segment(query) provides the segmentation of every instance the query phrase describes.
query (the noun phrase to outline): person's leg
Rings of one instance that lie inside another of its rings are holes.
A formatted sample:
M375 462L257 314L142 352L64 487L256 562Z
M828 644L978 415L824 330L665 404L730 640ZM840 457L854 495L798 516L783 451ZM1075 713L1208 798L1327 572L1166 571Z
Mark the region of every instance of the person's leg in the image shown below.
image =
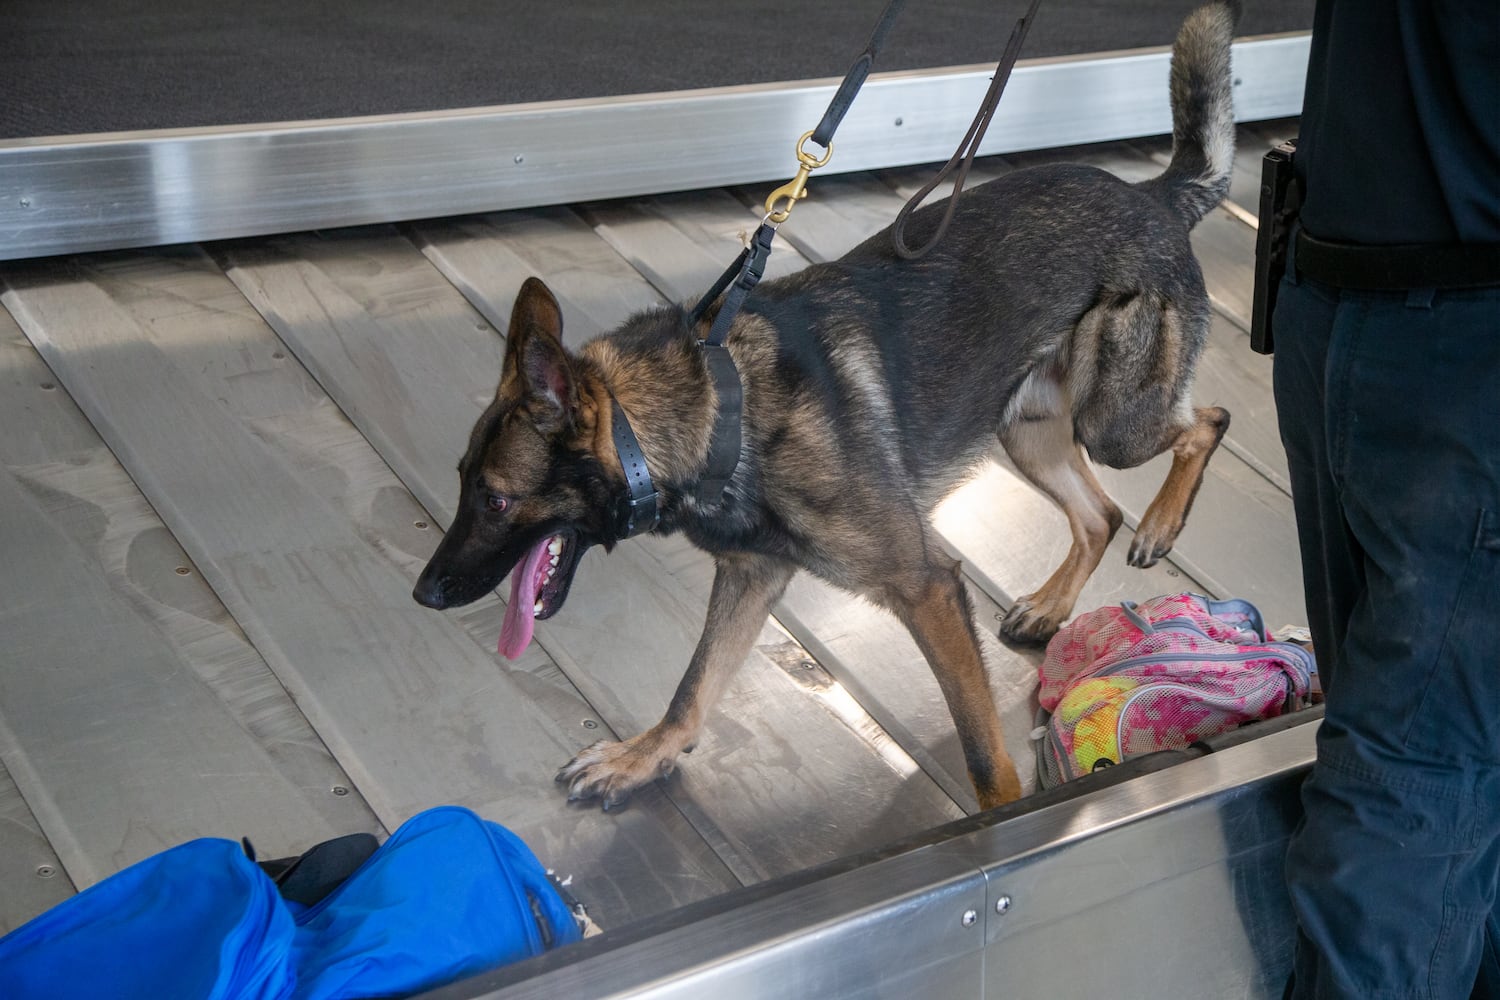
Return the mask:
M1479 972L1469 1000L1493 1000L1500 995L1500 915L1492 909L1486 927L1484 952Z
M1328 352L1338 301L1336 291L1310 282L1287 281L1281 285L1275 316L1274 390L1282 442L1287 456L1297 526L1307 615L1322 688L1327 689L1337 671L1336 656L1343 641L1350 612L1363 588L1362 555L1346 521L1331 471L1325 414Z
M1335 308L1325 378L1328 470L1362 566L1363 587L1350 610L1340 646L1319 652L1320 663L1331 653L1334 671L1323 679L1328 697L1314 772L1303 790L1304 817L1288 852L1288 884L1300 929L1294 996L1303 997L1463 997L1479 973L1500 874L1500 469L1500 293L1400 297L1344 294Z
M1336 673L1335 656L1346 632L1349 612L1362 587L1360 554L1345 521L1329 465L1325 412L1328 352L1337 306L1337 291L1297 281L1293 271L1281 284L1274 319L1275 349L1273 375L1280 434L1287 457L1298 536L1307 615L1322 686ZM1283 1000L1295 998L1299 979L1307 988L1301 995L1311 995L1311 984L1317 980L1317 950L1299 926L1294 966ZM1298 834L1306 821L1299 821Z

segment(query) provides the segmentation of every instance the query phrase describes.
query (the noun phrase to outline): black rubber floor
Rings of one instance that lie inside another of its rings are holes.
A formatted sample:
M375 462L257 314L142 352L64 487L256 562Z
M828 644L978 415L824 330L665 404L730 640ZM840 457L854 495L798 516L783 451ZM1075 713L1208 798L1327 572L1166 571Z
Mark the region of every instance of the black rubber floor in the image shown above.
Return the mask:
M770 0L749 4L708 0L239 0L6 0L0 42L0 138L357 116L840 76L867 38L884 0ZM897 70L995 62L1024 0L910 0L877 70ZM1022 58L1165 45L1196 0L1045 0ZM1313 0L1271 0L1246 4L1242 35L1309 29Z

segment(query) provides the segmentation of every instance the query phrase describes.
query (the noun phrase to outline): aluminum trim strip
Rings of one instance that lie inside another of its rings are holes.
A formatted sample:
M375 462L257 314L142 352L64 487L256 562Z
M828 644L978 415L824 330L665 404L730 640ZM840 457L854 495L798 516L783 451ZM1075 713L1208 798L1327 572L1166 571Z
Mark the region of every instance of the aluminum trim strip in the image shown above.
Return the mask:
M820 114L837 81L823 80L369 118L0 141L0 260L502 210L777 179L790 175L795 138ZM1167 97L1168 49L1026 61L1018 65L981 151L988 154L1164 133L1171 128ZM830 173L944 160L963 133L988 83L990 67L956 67L943 70L872 75L842 127ZM1299 111L1310 36L1300 33L1244 40L1235 44L1236 110L1240 121L1285 116Z
M524 964L431 993L431 1000L517 1000L521 998L702 995L776 996L774 985L797 962L840 968L849 992L796 995L863 995L860 983L904 973L918 974L888 941L907 935L949 962L1017 931L1017 921L997 915L994 904L999 894L1024 881L1030 868L1067 857L1067 850L1141 821L1166 821L1180 809L1187 815L1213 803L1238 802L1259 789L1280 790L1289 776L1313 764L1317 723L1307 723L989 826L823 878L796 885L774 895L683 922L664 918L656 932L617 948L583 952L574 962L555 966L527 979ZM958 935L965 909L976 909L976 935ZM940 977L923 988L945 985ZM681 992L690 983L697 994Z

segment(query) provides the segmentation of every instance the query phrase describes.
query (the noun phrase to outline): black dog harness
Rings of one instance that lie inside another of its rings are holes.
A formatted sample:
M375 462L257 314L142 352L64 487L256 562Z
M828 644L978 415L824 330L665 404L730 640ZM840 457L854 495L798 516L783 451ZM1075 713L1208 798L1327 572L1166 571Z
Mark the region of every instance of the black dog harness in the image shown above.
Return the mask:
M739 464L742 445L744 388L739 372L724 342L735 317L765 271L777 226L787 218L798 199L806 196L805 185L809 171L826 163L832 152L832 138L872 68L876 57L905 0L889 0L866 46L846 74L817 127L798 141L798 158L802 165L793 181L773 192L766 202L767 214L743 251L688 314L689 327L695 327L721 295L725 297L706 337L699 343L718 401L706 467L693 492L699 504L719 503ZM904 206L892 231L896 251L903 259L919 259L943 237L972 160L995 110L1041 0L1032 0L1027 14L1018 21L978 114L952 159L927 186ZM659 496L652 483L639 444L618 401L613 399L613 437L629 489L617 511L618 538L623 539L652 530L660 521ZM904 238L905 223L913 208L954 169L958 170L948 210L929 242L920 248L910 249ZM821 160L806 152L804 145L809 140L827 150ZM783 197L786 208L776 209Z
M689 326L696 326L718 298L728 292L706 338L699 343L716 393L718 403L706 467L693 492L701 505L719 502L739 463L742 442L744 393L742 380L724 341L737 313L765 271L777 225L805 191L800 184L782 189L789 203L784 213L768 212L747 246L688 315ZM659 495L651 481L639 444L619 403L612 398L612 436L626 477L627 493L622 499L616 513L617 537L622 540L652 530L660 521ZM832 137L873 65L874 59L905 0L889 0L867 45L851 67L816 129L806 137L831 151ZM807 170L820 161L805 160L797 180L805 183Z

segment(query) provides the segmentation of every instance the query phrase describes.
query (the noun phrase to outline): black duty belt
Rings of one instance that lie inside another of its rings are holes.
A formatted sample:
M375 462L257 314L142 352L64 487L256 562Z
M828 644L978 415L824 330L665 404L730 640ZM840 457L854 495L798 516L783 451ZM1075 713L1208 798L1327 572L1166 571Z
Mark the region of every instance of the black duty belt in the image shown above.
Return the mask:
M1315 237L1299 227L1295 241L1295 265L1299 274L1342 289L1365 291L1399 291L1413 289L1467 289L1500 286L1500 244L1369 245L1332 242Z

